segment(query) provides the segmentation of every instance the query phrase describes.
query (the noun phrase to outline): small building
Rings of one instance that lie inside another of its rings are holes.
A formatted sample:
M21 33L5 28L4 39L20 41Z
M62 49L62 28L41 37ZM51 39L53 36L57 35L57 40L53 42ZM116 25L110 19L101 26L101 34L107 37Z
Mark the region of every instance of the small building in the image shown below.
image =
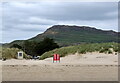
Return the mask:
M23 59L23 51L19 51L18 54L17 58L19 59Z

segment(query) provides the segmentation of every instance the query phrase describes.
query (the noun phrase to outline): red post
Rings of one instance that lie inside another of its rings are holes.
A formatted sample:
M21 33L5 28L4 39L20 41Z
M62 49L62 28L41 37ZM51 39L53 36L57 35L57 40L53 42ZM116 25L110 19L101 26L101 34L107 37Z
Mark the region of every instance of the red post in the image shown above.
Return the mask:
M55 60L56 62L59 61L60 63L60 55L58 54L54 54L53 57L53 64Z
M61 62L60 61L60 56L61 55L57 54L57 61Z
M53 64L54 62L55 61L57 60L57 54L54 54L53 57Z

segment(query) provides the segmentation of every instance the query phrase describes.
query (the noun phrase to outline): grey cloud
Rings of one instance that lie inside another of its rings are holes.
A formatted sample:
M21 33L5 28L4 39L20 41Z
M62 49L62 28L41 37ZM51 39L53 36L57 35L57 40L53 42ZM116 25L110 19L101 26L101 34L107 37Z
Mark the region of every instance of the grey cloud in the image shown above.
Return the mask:
M41 10L41 8L36 10L39 12L35 13L31 13L34 15L40 15L40 16L48 19L59 20L104 20L111 19L115 18L115 15L111 16L113 15L109 16L108 14L108 16L105 14L117 11L117 3L109 3L111 2L105 3L106 2L102 3L101 2L97 3L91 3L93 2L87 3L88 2L83 3L65 2L67 3L63 2L65 3L60 3L58 6L54 5L56 6L52 5L53 6L49 5L51 6L48 5L47 7L47 5L42 8L46 8L42 10L44 11Z
M30 31L34 32L35 31L41 31L39 32L45 31L48 25L39 25L27 24L22 24L15 26L19 29L16 30L26 31L26 32ZM44 27L44 28L43 29L43 27Z
M34 3L35 4L31 7L32 6L24 7L18 7L14 8L12 5L11 12L12 10L14 14L13 14L14 16L21 15L19 16L23 15L20 13L24 13L24 16L36 16L48 19L57 20L81 20L79 19L84 20L103 20L115 18L115 15L111 16L108 15L108 16L105 14L110 13L117 11L117 3L109 2L104 3L100 2L95 3L89 2L90 3L86 2L85 3L77 2L62 2L60 3L56 3L56 5L52 5L49 3L50 4ZM28 5L27 3L23 3L24 5Z
M55 24L59 21L63 21L68 20L66 21L87 20L107 20L117 18L116 16L117 12L117 3L106 2L102 3L102 2L97 3L87 2L61 2L53 4L51 3L45 3L47 2L41 3L20 3L16 2L18 3L7 3L4 5L2 6L4 7L3 10L4 15L3 16L3 23L5 19L5 22L8 21L7 23L12 22L10 23L19 24L22 22L21 20L23 20L24 23L36 24L45 25L50 25ZM30 18L32 17L36 17L40 20L38 22L34 21L35 19L33 21L29 21L29 17ZM47 20L45 21L43 23L43 20ZM42 18L43 19L40 19L38 18ZM114 13L115 11L116 13L116 14ZM52 22L52 23L50 22L51 20Z
M33 24L40 25L51 25L56 23L56 21L48 19L41 18L37 17L30 17L26 19L21 19L19 22L25 23L29 23L35 25Z
M109 29L117 30L114 28L117 28L117 23L113 23L117 21L118 6L117 8L118 4L117 2L74 2L51 2L41 1L40 3L32 2L10 2L4 3L2 4L3 10L3 14L2 18L3 24L3 31L8 31L8 32L12 31L14 32L17 30L21 32L21 33L26 32L30 32L35 34L37 32L43 32L50 26L57 24L68 24L85 25L99 27L106 29L109 27L110 27ZM4 34L5 36L6 39L8 35L8 34ZM113 20L114 22L111 21ZM113 25L112 27L110 26ZM13 34L12 36L14 36ZM16 35L15 37L17 37ZM18 36L19 38L19 35Z

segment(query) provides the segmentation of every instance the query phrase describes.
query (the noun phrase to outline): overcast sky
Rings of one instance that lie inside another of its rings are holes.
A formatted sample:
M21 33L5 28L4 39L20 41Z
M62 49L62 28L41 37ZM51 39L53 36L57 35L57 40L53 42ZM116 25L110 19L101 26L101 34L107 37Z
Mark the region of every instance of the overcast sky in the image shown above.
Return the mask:
M118 31L118 3L116 2L59 2L52 1L50 2L46 1L43 1L39 2L5 2L1 4L0 5L0 11L2 11L2 17L0 14L0 18L2 18L2 31L3 37L2 42L10 42L14 40L21 40L30 38L35 36L38 34L42 33L48 28L54 25L59 25L57 24L64 25L69 25L88 26L94 27L96 28L106 30L111 30Z

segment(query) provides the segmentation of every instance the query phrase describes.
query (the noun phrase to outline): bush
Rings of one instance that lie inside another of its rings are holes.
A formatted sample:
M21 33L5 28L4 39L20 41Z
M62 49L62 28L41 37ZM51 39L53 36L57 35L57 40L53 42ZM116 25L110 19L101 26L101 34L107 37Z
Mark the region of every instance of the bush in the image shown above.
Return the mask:
M60 47L56 44L58 43L55 43L53 39L48 38L44 38L43 41L35 42L37 41L27 41L29 40L25 41L24 40L24 44L23 42L22 48L25 52L25 53L33 56L37 56L35 55L39 56L48 51L55 49L55 48L59 48Z
M9 47L11 48L15 48L22 49L22 47L21 46L17 44L13 44L13 45Z
M114 53L110 50L108 50L108 54L111 54Z
M17 59L17 52L19 51L23 51L17 48L2 48L2 58L5 57L7 59L11 59L12 58ZM24 52L23 55L25 59L27 56Z
M99 53L106 53L108 50L109 49L100 49Z

